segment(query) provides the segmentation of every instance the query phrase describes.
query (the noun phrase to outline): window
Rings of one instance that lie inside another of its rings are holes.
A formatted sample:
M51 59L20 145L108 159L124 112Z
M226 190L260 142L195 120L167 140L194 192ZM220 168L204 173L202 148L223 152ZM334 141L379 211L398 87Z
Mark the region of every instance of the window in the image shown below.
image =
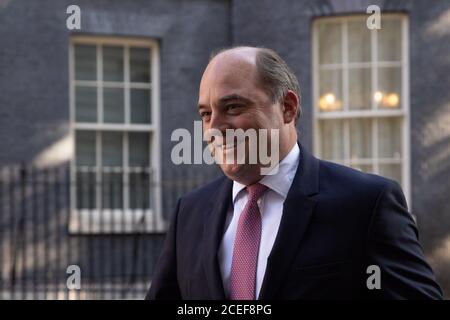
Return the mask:
M154 41L131 39L114 39L80 36L74 36L70 46L70 69L71 121L75 144L75 154L71 166L72 185L71 190L72 214L70 224L70 231L85 233L98 233L163 231L165 227L160 208L160 191L158 185L160 171L159 150L159 102L158 45Z
M313 31L314 44L313 49L314 119L314 144L316 153L322 158L349 166L360 170L385 176L395 180L402 185L407 199L409 200L409 136L408 99L407 20L403 15L383 14L381 20L381 30L369 30L366 25L367 16L321 18L314 22Z

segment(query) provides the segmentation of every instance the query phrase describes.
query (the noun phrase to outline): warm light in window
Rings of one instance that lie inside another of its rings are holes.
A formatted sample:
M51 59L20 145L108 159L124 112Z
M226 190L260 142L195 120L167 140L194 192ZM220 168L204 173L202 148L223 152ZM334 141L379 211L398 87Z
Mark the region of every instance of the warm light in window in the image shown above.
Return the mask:
M319 102L319 106L322 111L330 111L340 109L342 105L340 101L336 99L335 95L331 93L327 93L320 98Z
M325 102L328 104L332 104L334 103L336 99L334 95L332 94L326 94L324 97Z
M399 98L398 94L394 93L388 94L385 100L385 105L388 107L397 107L399 104Z
M374 98L375 102L380 103L383 99L383 93L380 91L376 91L374 94Z
M400 98L398 94L396 93L392 93L384 94L384 93L380 91L376 91L374 94L374 98L375 102L381 104L383 107L394 108L398 107Z

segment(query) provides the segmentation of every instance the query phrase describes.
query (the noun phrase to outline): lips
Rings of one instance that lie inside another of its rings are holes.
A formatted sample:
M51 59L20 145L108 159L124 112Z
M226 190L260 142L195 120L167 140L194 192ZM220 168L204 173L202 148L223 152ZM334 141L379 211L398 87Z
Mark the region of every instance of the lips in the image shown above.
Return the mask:
M246 139L242 139L238 141L236 142L238 143L224 144L219 143L215 142L212 142L213 146L216 148L222 148L224 150L228 150L236 148L238 145L242 144L245 140Z

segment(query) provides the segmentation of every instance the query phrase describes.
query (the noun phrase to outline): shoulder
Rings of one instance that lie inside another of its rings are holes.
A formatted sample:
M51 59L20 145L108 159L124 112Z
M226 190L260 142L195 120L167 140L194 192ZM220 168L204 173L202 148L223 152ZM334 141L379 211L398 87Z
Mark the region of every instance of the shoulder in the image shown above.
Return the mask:
M374 174L364 172L335 163L323 160L319 160L319 168L320 194L329 196L334 199L340 198L344 201L351 201L355 203L370 205L371 207L375 206L378 198L387 190L393 190L402 193L401 188L397 182L393 180Z
M392 208L400 212L402 217L406 216L407 206L402 190L398 183L390 179L378 175L367 173L338 164L320 160L319 165L319 193L313 198L317 203L317 210L315 216L316 221L320 221L327 224L332 224L355 235L353 237L366 237L370 227L373 223L375 217L377 217L377 221L382 221L384 226L391 226L388 228L395 228L400 225L394 216L400 216L392 214Z
M395 181L379 175L368 173L336 163L323 160L319 160L320 174L321 182L326 182L334 184L341 184L345 183L350 184L347 186L362 187L366 187L372 189L383 189L392 184L397 184Z
M211 198L229 179L223 175L222 175L217 178L211 181L204 185L198 187L188 192L180 197L180 201L183 205L191 203L197 203L200 201L204 201Z
M225 201L228 189L232 184L231 180L230 180L224 176L221 176L204 185L194 189L180 197L176 213L178 218L180 237L185 237L192 238L194 234L197 235L201 234L205 219L207 218L210 212L212 212L216 205Z

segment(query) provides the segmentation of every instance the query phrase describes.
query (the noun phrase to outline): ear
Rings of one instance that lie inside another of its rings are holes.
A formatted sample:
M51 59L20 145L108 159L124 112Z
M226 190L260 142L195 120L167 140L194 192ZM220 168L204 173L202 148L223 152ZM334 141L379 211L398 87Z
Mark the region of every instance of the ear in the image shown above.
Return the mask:
M298 108L300 107L299 104L299 98L297 94L290 90L288 90L284 98L283 103L283 115L284 123L290 123L291 121L295 121L297 114Z

